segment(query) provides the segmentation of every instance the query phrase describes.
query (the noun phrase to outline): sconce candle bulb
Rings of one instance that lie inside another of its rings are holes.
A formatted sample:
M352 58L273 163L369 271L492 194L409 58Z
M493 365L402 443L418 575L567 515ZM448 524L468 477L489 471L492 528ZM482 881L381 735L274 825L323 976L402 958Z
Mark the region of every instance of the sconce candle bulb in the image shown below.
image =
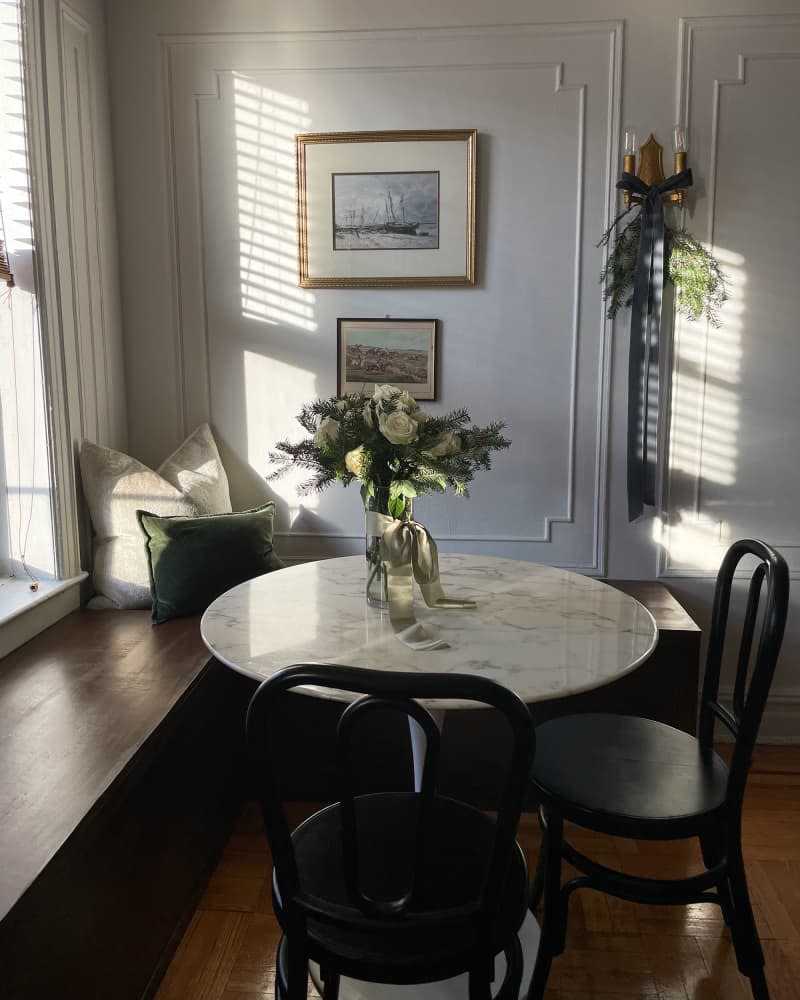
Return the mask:
M623 172L632 174L636 174L636 154L638 146L637 139L637 135L635 129L629 127L625 129L624 136ZM625 191L625 204L630 205L630 194Z
M674 173L679 173L686 169L687 161L687 152L688 150L686 128L679 123L674 126L673 131Z

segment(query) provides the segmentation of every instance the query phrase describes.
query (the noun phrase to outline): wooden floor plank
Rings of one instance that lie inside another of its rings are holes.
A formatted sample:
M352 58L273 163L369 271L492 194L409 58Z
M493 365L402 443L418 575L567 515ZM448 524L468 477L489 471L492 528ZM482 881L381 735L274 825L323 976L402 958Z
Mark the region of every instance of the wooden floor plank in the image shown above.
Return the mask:
M211 910L197 910L162 983L158 995L158 1000L185 1000L190 997L194 1000L220 1000L240 947L247 917L243 914Z
M704 960L710 978L716 985L720 996L726 1000L752 1000L752 994L747 984L747 980L739 974L730 941L722 936L714 938L695 938Z
M247 916L247 922L238 951L230 969L225 986L228 990L251 991L260 992L270 995L274 989L275 965L276 952L281 933L277 920L273 915L253 914Z

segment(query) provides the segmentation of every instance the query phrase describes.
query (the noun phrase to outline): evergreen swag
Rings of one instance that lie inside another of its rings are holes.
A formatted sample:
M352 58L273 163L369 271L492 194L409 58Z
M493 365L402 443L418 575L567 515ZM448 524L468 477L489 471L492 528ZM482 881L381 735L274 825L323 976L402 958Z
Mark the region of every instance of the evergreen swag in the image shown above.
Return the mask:
M713 255L684 229L673 229L665 224L665 275L675 287L675 309L690 320L697 320L704 315L714 327L719 326L718 310L727 298L724 276L720 265ZM604 297L608 304L608 316L613 319L621 307L630 305L632 301L637 256L641 232L641 212L617 234L600 279L604 287ZM597 245L607 246L622 219L632 210L633 205L614 220Z
M361 482L361 493L364 504L379 491L388 491L388 511L395 518L403 517L408 501L417 496L452 487L458 495L468 496L468 486L477 470L491 468L491 451L509 448L511 442L502 436L504 422L494 422L485 427L472 426L466 409L457 409L442 417L429 416L408 393L390 385L377 387L373 395L353 394L306 403L297 419L311 437L296 443L279 441L269 457L278 467L266 478L274 480L296 466L309 470L312 476L297 489L302 496L317 493L336 481L349 485L355 478Z

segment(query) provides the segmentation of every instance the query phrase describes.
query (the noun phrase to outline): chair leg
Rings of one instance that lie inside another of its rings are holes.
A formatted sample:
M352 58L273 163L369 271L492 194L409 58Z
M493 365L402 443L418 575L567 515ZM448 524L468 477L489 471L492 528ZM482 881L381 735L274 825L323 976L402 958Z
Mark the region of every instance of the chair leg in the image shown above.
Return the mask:
M338 1000L340 984L340 974L327 970L320 969L320 973L323 986L323 996L324 1000Z
M751 989L753 994L754 1000L769 1000L769 993L763 967L751 973L750 979Z
M561 870L563 827L562 817L541 807L540 816L544 833L542 852L544 858L543 869L543 908L540 943L527 1000L539 1000L543 997L553 958L563 952L566 932L566 901L561 892Z
M543 822L540 809L539 816L541 835L541 841L537 864L530 891L529 900L529 911L534 912L538 906L541 899L544 888L544 878L546 851L546 829Z
M275 980L274 984L275 1000L286 1000L287 993L286 978L286 942L285 935L281 935L276 951L275 964Z
M308 960L305 950L302 946L303 934L287 934L285 937L287 949L287 1000L308 1000Z
M470 970L468 980L468 994L469 1000L492 1000L491 989L491 980L486 966L483 966L479 969L474 969Z
M699 838L703 860L706 867L711 869L723 860L725 853L725 845L721 833L715 830L704 833ZM726 925L731 926L733 915L733 906L728 882L726 878L717 886L719 892L722 913Z
M519 937L515 935L513 939L504 952L506 963L506 974L495 996L495 1000L520 1000L521 983L524 965L524 958Z
M738 967L741 973L750 979L754 997L758 1000L768 1000L769 995L763 970L764 958L751 906L741 850L737 847L732 851L732 855L729 859L729 886L733 906L731 931Z

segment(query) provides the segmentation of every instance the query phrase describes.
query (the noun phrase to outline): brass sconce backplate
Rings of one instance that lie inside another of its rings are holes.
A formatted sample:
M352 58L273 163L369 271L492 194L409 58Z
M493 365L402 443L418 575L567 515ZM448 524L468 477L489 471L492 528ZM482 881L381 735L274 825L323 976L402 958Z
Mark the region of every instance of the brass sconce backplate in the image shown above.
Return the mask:
M656 141L651 133L646 141L640 148L638 174L640 179L649 186L661 183L665 178L663 167L663 147Z
M651 186L661 183L665 178L663 166L663 148L655 139L652 132L640 148L637 175L646 185ZM682 190L668 193L662 196L662 200L682 204L684 192ZM675 153L675 173L685 169L686 163L686 153ZM625 203L640 202L642 198L625 191Z

